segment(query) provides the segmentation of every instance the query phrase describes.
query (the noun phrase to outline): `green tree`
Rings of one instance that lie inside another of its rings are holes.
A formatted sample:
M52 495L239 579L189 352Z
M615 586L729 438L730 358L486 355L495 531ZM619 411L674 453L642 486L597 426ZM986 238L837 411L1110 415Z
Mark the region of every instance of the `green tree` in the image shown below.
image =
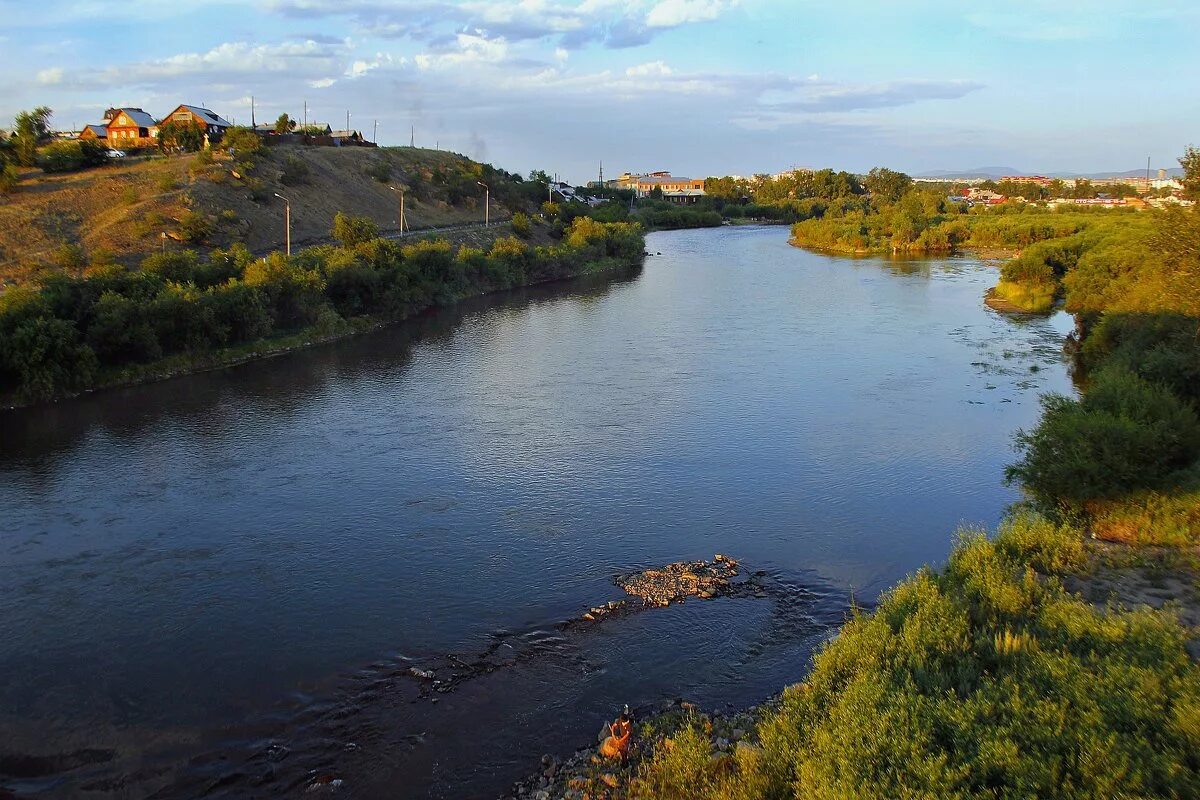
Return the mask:
M274 129L276 133L281 135L289 133L296 128L297 123L289 117L288 113L282 113L275 122Z
M1184 155L1178 159L1180 164L1184 171L1181 181L1187 198L1200 201L1200 149L1189 145L1186 150Z
M880 203L893 203L899 201L912 186L912 178L906 174L883 167L873 167L862 182L864 188L871 193L873 199Z
M53 111L49 108L43 106L30 111L22 111L15 116L15 151L18 163L23 166L34 166L36 162L38 146L49 137L49 121Z

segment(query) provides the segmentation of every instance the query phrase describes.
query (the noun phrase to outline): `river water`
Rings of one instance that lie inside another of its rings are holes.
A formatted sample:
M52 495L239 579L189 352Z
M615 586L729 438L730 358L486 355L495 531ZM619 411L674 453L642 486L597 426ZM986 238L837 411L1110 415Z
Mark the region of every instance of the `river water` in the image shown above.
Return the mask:
M996 278L996 266L970 258L906 262L831 257L788 247L785 227L736 227L651 234L643 270L479 299L361 337L236 368L98 394L57 405L0 414L0 786L20 797L285 796L336 778L348 797L495 797L548 752L564 754L591 741L604 716L681 694L711 708L756 703L803 676L810 658L855 601L864 605L918 566L943 559L960 524L994 525L1016 494L1002 483L1014 430L1036 422L1040 392L1071 390L1060 347L1069 319L1011 319L985 309L980 297ZM780 587L771 597L694 601L573 631L559 624L619 595L612 574L719 552L730 554ZM444 675L466 663L465 679L443 694L410 674L411 666Z

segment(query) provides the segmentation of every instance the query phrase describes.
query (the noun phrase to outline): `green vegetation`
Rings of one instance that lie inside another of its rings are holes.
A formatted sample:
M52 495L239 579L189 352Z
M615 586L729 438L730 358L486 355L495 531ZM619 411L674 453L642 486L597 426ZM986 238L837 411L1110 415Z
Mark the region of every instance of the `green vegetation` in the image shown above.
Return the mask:
M37 164L44 172L51 173L69 172L88 167L104 165L108 160L107 154L108 148L94 140L69 140L54 142L40 149L36 158Z
M767 711L749 738L755 743L717 756L698 721L657 744L629 785L629 797L644 798L1020 798L1200 797L1200 670L1184 646L1191 635L1172 610L1098 608L1065 588L1063 578L1088 573L1097 558L1087 538L1193 549L1200 541L1200 213L1179 211L1096 217L1002 210L1000 214L959 214L967 224L961 241L1025 238L1024 252L1005 267L1000 291L1031 302L1060 297L1079 320L1078 360L1081 397L1047 396L1041 423L1016 437L1021 458L1008 471L1030 498L990 540L978 532L964 535L941 570L924 569L888 593L873 614L856 614L816 658L807 681L784 691L780 708ZM818 225L798 224L803 234L842 241L841 226L868 245L895 233L916 192L880 174L899 201L873 207L832 202ZM915 238L946 224L940 208ZM885 219L878 235L870 232L870 217ZM1191 180L1200 162L1191 150Z
M757 725L757 746L738 749L734 757L714 758L707 739L691 726L644 762L630 796L666 800L689 798L1027 798L1193 797L1200 793L1200 671L1185 651L1185 632L1168 612L1100 610L1066 591L1058 576L1085 568L1085 552L1079 531L1025 514L1004 525L993 542L978 534L966 534L942 570L925 570L891 590L874 613L856 615L816 659L807 682L784 691L782 706Z
M193 152L201 150L204 146L204 130L194 121L181 122L170 120L159 127L157 135L158 147L162 152Z
M117 265L96 264L79 277L60 272L45 277L40 286L17 287L0 296L0 397L9 402L47 400L92 387L220 361L222 352L270 349L267 336L285 341L308 340L355 329L362 320L398 320L430 306L448 304L464 297L641 261L643 234L634 224L604 224L585 217L572 222L559 245L532 247L514 238L498 240L489 253L465 248L456 253L446 241L421 241L407 246L380 238L369 220L338 215L334 233L342 245L310 248L289 258L279 252L257 260L242 246L213 251L205 261L193 251L159 253L144 259L141 271L131 272Z
M49 108L43 106L30 111L24 111L17 114L15 118L14 155L17 164L28 167L35 166L38 148L49 138L49 121L53 111Z

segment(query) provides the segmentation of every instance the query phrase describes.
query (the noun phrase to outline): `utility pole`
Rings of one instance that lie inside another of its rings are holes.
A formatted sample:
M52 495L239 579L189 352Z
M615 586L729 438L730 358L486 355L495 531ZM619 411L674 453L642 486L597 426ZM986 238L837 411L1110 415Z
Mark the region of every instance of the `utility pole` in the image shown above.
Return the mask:
M415 125L410 127L410 148L415 148Z
M252 122L251 127L252 129L256 128L255 111L255 107L254 98L252 94L251 99Z
M304 135L307 136L307 103L304 99L304 108L303 117L304 121L303 125Z
M286 253L290 258L291 253L290 238L290 201L285 197L277 193L273 195L285 201L285 231Z
M378 120L374 120L374 126L373 137L372 141L377 145Z
M351 134L350 133L350 120L351 114L349 110L347 110L346 115L346 127L347 135Z
M486 184L477 181L477 184L485 188L485 227L490 227L490 189Z
M406 226L405 213L405 191L393 186L388 187L399 194L399 223L400 237L404 236Z

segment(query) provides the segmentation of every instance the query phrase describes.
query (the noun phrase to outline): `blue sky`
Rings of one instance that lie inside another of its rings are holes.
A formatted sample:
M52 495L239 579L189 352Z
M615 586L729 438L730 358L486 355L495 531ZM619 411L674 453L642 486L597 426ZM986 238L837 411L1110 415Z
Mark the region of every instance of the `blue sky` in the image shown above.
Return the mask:
M808 2L804 0L282 0L49 0L35 4L0 0L0 126L21 109L48 104L62 129L98 120L108 105L133 105L160 117L180 102L201 103L238 122L249 122L252 95L260 122L284 112L300 117L306 99L311 117L342 127L348 109L354 126L370 135L377 119L381 144L406 144L412 124L420 145L448 148L522 172L539 167L579 182L594 176L601 158L607 173L660 169L694 175L771 172L794 166L831 167L861 171L880 164L912 172L996 165L1031 171L1118 171L1145 165L1170 166L1188 143L1200 143L1200 3L1195 0L1029 0Z

